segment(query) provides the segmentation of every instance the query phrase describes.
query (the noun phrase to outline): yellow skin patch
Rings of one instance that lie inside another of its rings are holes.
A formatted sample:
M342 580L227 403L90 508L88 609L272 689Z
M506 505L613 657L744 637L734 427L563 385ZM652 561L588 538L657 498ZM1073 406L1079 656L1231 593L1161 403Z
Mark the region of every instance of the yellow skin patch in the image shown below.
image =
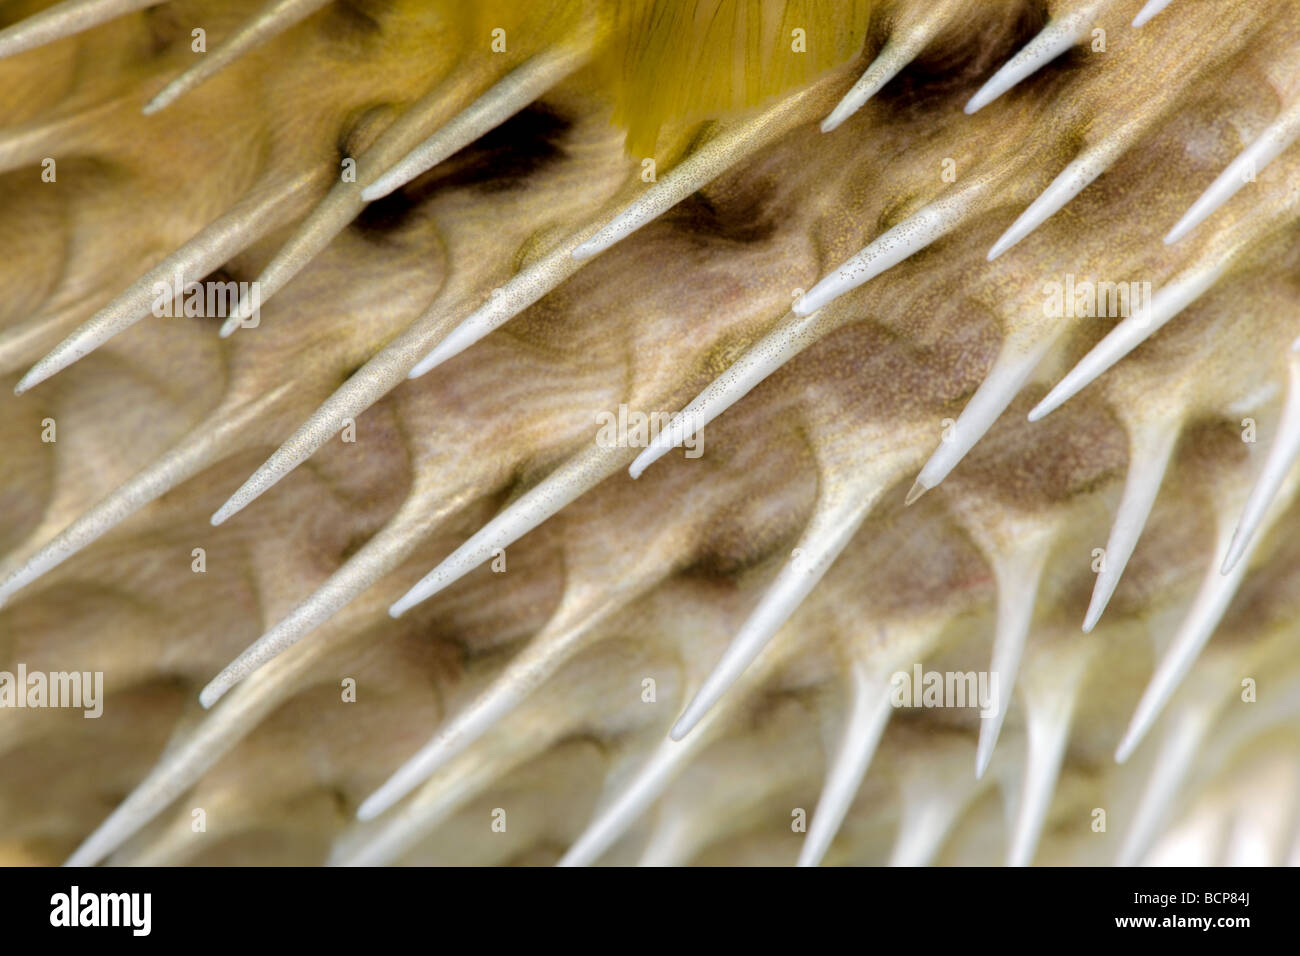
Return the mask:
M1200 194L1296 97L1299 8L1222 0L1179 3L1135 31L1136 0L1100 6L1085 40L970 116L968 99L1045 25L1032 3L629 3L603 21L580 5L384 3L329 4L148 118L140 108L193 61L191 29L205 28L210 51L262 5L178 0L0 61L0 364L10 385L145 272L250 195L269 211L220 268L228 280L253 281L342 175L429 91L427 127L440 127L536 55L580 34L592 58L511 118L385 199L364 206L262 306L260 325L218 339L219 319L145 316L16 398L0 418L0 577L7 577L101 500L191 436L196 467L7 599L0 611L0 669L104 671L104 717L33 708L0 712L0 860L58 864L123 804L132 824L91 855L121 863L322 863L327 862L554 863L582 842L604 792L661 752L668 732L779 574L811 553L807 527L861 522L810 593L702 723L626 835L591 851L604 862L794 863L804 842L791 811L814 811L864 674L986 671L1011 617L1028 628L1005 722L985 775L973 774L982 719L970 708L895 710L824 861L1002 863L1017 841L999 802L1021 798L1053 707L1067 701L1060 770L1026 851L1035 863L1103 863L1181 848L1207 855L1214 822L1284 800L1295 749L1297 514L1285 483L1221 621L1130 760L1113 758L1162 654L1212 571L1277 430L1297 321L1297 149L1285 150L1179 243L1160 241ZM601 411L677 412L784 321L798 298L890 229L947 200L953 225L928 246L836 299L807 345L703 430L701 458L673 453L632 482L620 458L592 488L479 567L394 620L387 609L479 529L594 443ZM496 291L723 139L700 189L582 266L496 331L413 381L408 368ZM1188 269L1222 265L1224 274L1162 328L1040 422L1026 415L1121 319L1050 314L1045 286L1093 280L1165 285ZM394 355L392 382L352 414L354 442L337 433L219 528L208 519L280 445L376 353ZM1094 633L1079 632L1130 471L1163 436L1170 449L1150 515ZM907 490L1004 355L1049 343L992 424L929 493L905 508ZM389 813L358 823L357 808L431 738L506 687L511 703ZM204 711L197 695L227 665L338 574L357 592ZM992 263L988 250L1070 162L1095 146L1109 159L1099 178ZM1205 735L1158 827L1140 833L1144 789L1169 732L1204 718ZM817 128L887 43L927 24L927 40L900 73L830 134ZM0 12L6 27L49 4L16 3ZM806 21L807 53L776 56ZM428 335L394 349L420 321Z

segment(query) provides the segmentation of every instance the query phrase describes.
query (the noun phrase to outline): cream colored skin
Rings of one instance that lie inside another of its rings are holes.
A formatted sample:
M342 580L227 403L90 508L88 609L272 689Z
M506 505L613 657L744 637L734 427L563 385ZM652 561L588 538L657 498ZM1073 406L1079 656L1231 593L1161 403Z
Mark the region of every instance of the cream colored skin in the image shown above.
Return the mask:
M0 612L0 668L104 671L104 716L31 709L1 713L0 860L22 862L313 863L634 863L795 863L804 845L795 810L843 817L814 853L828 863L1212 861L1224 821L1261 821L1273 863L1287 860L1292 822L1260 808L1300 805L1295 728L1300 696L1297 515L1285 481L1202 648L1125 763L1113 758L1166 645L1210 586L1275 427L1296 332L1296 149L1287 150L1179 243L1161 238L1233 159L1293 101L1300 10L1224 0L1174 4L1136 31L1137 1L1100 5L1106 52L1084 46L967 116L969 97L1034 34L1019 2L955 4L938 30L901 0L877 13L863 57L804 91L797 123L765 127L761 112L721 119L749 148L709 169L703 189L588 261L491 335L414 381L405 372L495 289L645 193L640 157L626 155L595 74L580 72L543 95L540 106L339 233L263 306L261 325L220 340L217 319L142 319L4 406L0 574L6 576L59 540L58 562L11 592ZM491 62L429 4L404 3L367 25L328 6L147 118L139 110L192 60L188 26L162 11L131 15L0 63L1 365L11 386L64 337L252 190L272 198L277 220L240 243L224 271L254 279L333 184L341 156L362 155L406 106L442 83L449 113L469 105L531 51ZM571 479L558 467L592 454L600 410L680 410L788 314L795 298L909 216L948 196L961 199L934 243L836 300L834 319L703 431L703 458L669 455L634 482L623 472L640 449L617 449ZM1041 287L1069 275L1162 284L1197 268L1223 275L1142 345L1040 422L1025 415L1115 323L1111 318L1049 319ZM803 601L774 620L757 657L679 745L666 735L783 568L816 554L825 517L860 522ZM874 683L896 670L984 671L995 656L1010 705L997 733L968 708L892 712L879 736L845 732L847 715L870 715ZM388 607L511 502L538 485L570 503L505 547L503 571L486 562L394 620ZM1133 554L1092 634L1080 630L1130 465L1169 430L1178 433ZM220 528L208 518L357 368L384 355L352 379L356 442L331 438ZM1017 387L988 386L1006 406L929 494L905 508L905 492L1001 356L1051 342ZM818 128L891 34L916 19L934 33L914 63L829 134ZM1107 172L992 263L988 250L1069 162L1103 142ZM306 600L292 643L204 711L199 689ZM361 824L356 809L435 734L462 730L404 802ZM662 175L701 144L690 125L664 130L656 160ZM260 3L212 4L209 37L232 34ZM95 504L162 458L124 497ZM44 4L20 2L0 11L10 21ZM44 157L57 159L57 181L40 181Z

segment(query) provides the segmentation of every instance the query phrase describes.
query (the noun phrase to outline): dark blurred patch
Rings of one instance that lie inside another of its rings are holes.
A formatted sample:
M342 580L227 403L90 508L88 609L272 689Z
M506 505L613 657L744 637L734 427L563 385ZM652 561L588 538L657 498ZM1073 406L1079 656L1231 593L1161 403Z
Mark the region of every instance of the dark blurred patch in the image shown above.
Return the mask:
M329 13L322 21L322 30L327 38L335 42L364 41L379 36L383 31L378 17L392 4L384 0L337 0L325 8Z
M546 166L565 157L562 141L572 123L543 104L534 104L464 148L402 189L368 205L358 217L354 225L364 233L377 235L400 228L415 209L442 190L460 188L477 188L487 192L526 188L527 180Z
M695 236L746 243L765 240L775 232L776 223L765 203L766 191L750 189L743 194L737 193L723 197L706 195L704 191L695 193L680 203L664 216L664 221Z
M204 310L201 316L189 316L201 322L214 322L219 325L223 323L228 313L237 307L237 294L240 282L251 282L249 278L239 279L228 265L221 267L199 280L200 285L204 292ZM212 312L208 311L209 300L218 307ZM178 315L185 315L183 304L180 303ZM222 288L216 292L212 292L218 285ZM228 290L231 294L227 298Z
M955 100L962 105L1009 59L1040 32L1050 19L1047 4L1041 0L1031 2L989 3L977 21L963 20L948 27L910 64L878 93L876 98L903 113L927 113L939 109L946 101ZM1021 82L1009 95L1041 96L1079 66L1088 56L1087 46L1081 46L1055 60ZM868 50L878 50L887 37L892 24L881 23Z
M191 33L194 25L187 22L175 5L163 4L145 9L143 15L148 35L148 55L157 56L174 47L183 44L187 46L191 43L193 38Z
M374 144L401 114L401 108L391 103L380 103L359 108L342 124L335 145L337 152L339 166L346 159L359 157Z

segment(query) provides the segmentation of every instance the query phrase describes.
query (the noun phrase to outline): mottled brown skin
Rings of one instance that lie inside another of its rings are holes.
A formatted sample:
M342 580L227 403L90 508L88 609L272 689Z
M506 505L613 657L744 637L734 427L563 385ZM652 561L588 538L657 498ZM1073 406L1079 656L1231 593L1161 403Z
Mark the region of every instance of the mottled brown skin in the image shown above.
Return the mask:
M4 400L0 538L5 572L226 401L249 400L287 379L295 386L245 429L240 448L13 597L0 613L0 668L104 670L107 694L103 719L57 710L0 713L0 862L60 863L139 782L169 744L202 726L198 689L362 546L417 489L444 507L397 569L274 663L262 715L111 862L318 863L368 831L351 820L359 803L566 608L604 608L562 667L447 772L482 776L404 862L550 864L586 827L609 774L627 774L657 743L760 596L827 490L887 484L882 499L835 566L781 632L761 681L742 689L722 732L605 859L612 862L791 863L799 850L790 810L814 807L845 709L845 659L898 646L933 670L987 667L997 595L991 561L1040 533L1052 537L1020 685L1049 687L1060 660L1093 646L1038 863L1112 860L1153 748L1118 768L1111 756L1154 665L1153 638L1176 623L1213 555L1216 509L1235 515L1269 437L1267 418L1285 383L1283 352L1298 331L1294 148L1181 245L1165 247L1159 237L1277 109L1300 48L1300 7L1211 0L1175 5L1140 33L1127 28L1138 4L1119 3L1107 18L1108 53L1078 48L971 118L960 111L968 96L1046 21L1041 3L978 3L842 129L823 137L812 119L590 264L511 323L431 374L397 387L356 422L357 443L331 442L241 515L214 529L207 517L324 398L436 298L464 311L615 194L636 168L593 77L582 73L481 141L366 212L263 310L261 327L219 341L213 319L147 319L28 394ZM152 118L138 107L189 60L190 23L221 37L259 4L180 1L0 63L1 364L10 385L60 338L254 185L305 174L300 216L326 191L336 170L436 79L464 71L467 94L482 87L482 54L431 8L414 2L334 4ZM636 482L618 473L511 547L504 575L483 567L397 621L385 608L503 506L592 439L601 409L679 409L787 311L793 297L881 232L947 191L985 182L976 213L948 236L850 295L852 320L790 362L705 431L702 459L671 456ZM905 510L903 492L1013 333L1043 325L1041 284L1069 272L1162 283L1229 229L1259 238L1215 289L1058 412L1031 426L1024 414L1114 322L1081 318L1008 411L939 488ZM907 808L926 792L950 797L953 825L934 862L1000 862L1024 751L1023 712L1012 709L989 778L974 781L975 714L941 709L897 713L826 861L885 862ZM1261 697L1297 677L1295 508L1274 525L1188 686L1207 706L1223 697L1223 748L1206 747L1179 812L1201 794L1228 813L1241 802L1221 782L1297 760L1299 741L1235 699L1242 675L1259 677ZM1095 634L1078 631L1124 475L1133 422L1170 407L1183 414L1184 432L1145 533ZM1158 117L1101 179L999 261L985 262L988 247L1085 142L1146 116ZM879 47L906 3L878 10L863 59L823 79L833 104ZM288 235L285 227L228 263L227 276L251 280ZM665 166L694 133L683 127L660 138ZM1240 441L1242 416L1261 417L1260 446ZM1110 808L1112 833L1090 832L1091 808ZM0 6L0 26L47 4ZM39 182L42 156L58 157L58 184ZM342 678L357 679L358 703L340 702ZM44 417L58 421L58 443L39 442ZM489 829L494 807L509 809L507 833ZM207 549L207 573L191 572L191 548ZM192 808L207 810L207 833L190 832ZM657 680L657 703L641 701L644 678Z

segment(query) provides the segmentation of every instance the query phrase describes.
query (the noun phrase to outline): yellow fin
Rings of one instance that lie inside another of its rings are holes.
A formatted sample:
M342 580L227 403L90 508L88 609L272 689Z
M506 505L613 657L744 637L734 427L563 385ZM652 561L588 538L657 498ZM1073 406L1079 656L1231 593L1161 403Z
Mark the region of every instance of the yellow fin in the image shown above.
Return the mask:
M851 60L860 52L867 30L871 4L864 0L624 0L616 5L613 35L604 56L605 79L614 101L614 121L628 129L627 149L633 155L652 156L659 130L666 122L705 119L750 107L805 84L829 68Z

